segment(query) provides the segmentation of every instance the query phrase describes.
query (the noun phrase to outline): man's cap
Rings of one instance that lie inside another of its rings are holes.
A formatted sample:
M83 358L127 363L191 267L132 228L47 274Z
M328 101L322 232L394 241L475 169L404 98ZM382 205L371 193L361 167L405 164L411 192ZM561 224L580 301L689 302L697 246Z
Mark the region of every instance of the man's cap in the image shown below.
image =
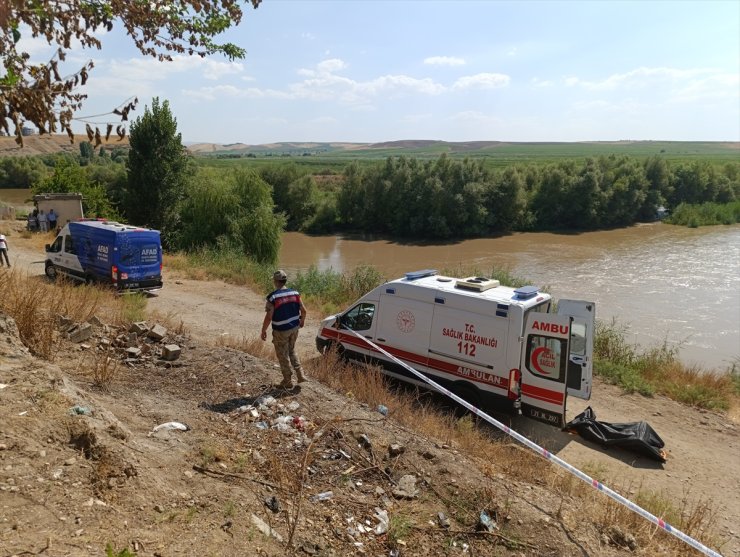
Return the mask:
M273 275L273 279L279 281L287 281L287 274L282 270L277 270Z

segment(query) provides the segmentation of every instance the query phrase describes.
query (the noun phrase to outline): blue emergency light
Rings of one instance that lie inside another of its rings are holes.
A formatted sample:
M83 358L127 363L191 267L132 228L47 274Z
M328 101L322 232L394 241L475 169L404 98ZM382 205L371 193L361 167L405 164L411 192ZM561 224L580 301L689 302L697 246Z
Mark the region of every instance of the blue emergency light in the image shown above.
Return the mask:
M520 299L527 299L537 295L538 291L539 291L538 287L529 285L531 286L524 286L514 290L515 296Z
M411 272L406 273L405 276L406 280L410 280L409 281L431 276L436 275L438 271L430 269L425 269L427 270L422 270Z

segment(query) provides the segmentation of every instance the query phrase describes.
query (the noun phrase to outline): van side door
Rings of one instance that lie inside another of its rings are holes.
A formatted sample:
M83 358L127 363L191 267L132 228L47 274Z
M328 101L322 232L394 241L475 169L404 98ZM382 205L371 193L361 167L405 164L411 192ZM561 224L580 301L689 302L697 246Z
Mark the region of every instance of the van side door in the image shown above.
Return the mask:
M527 317L521 355L521 401L522 413L528 417L558 427L565 425L566 389L571 321L571 317L541 313L530 313Z
M567 385L568 394L588 401L591 397L593 369L593 346L595 334L595 303L577 300L559 300L557 310L558 315L568 316L573 319L571 331L568 377Z
M357 338L354 334L341 331L348 329L368 339L373 340L377 323L376 313L377 311L377 302L368 300L369 301L361 301L338 317L338 321L339 329L337 338L347 356L355 359L364 360L374 352L370 345Z
M84 273L77 254L78 250L77 243L79 239L72 236L71 231L63 235L63 247L60 259L60 271L70 277L78 280L84 278Z

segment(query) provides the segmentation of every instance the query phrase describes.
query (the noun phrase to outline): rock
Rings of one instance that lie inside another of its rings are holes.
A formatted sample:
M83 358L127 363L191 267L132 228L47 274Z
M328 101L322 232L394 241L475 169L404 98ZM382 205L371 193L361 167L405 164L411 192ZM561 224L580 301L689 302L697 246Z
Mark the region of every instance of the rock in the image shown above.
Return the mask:
M76 462L76 458L74 457L72 457L64 461L64 465L67 466L71 466L75 464Z
M154 508L155 511L159 513L163 513L165 510L163 506L159 505L155 505Z
M622 547L626 547L633 551L635 551L638 547L637 541L632 534L623 532L618 526L611 526L607 531L607 535L612 544Z
M130 347L126 349L126 355L128 358L135 359L139 357L141 355L142 351L137 347Z
M144 335L149 329L149 328L146 322L134 322L129 326L128 333L135 333L138 335Z
M428 460L433 460L437 458L436 454L428 450L424 451L421 455L422 457Z
M105 325L103 321L96 315L89 319L89 323L94 327L101 327Z
M161 325L156 324L148 331L147 336L155 341L159 341L163 339L167 334L167 329Z
M400 478L396 487L392 492L393 496L399 499L415 499L418 495L418 490L416 487L416 476L408 474L410 475L405 475Z
M271 496L273 497L266 498L264 501L265 506L274 513L280 512L281 506L279 501L276 496Z
M2 443L1 445L0 443L0 451L3 450L7 450L8 448L7 444Z
M172 361L176 360L180 357L181 353L181 349L178 345L174 344L169 344L164 346L162 354L162 358L167 361Z
M68 333L68 339L72 342L79 343L84 341L88 339L92 336L93 332L93 328L90 324L86 322L81 324Z
M128 335L126 342L126 346L129 347L137 347L138 345L138 334L134 332L130 332Z
M253 525L263 534L268 537L273 537L280 542L283 542L283 537L260 518L254 514L252 514L250 519Z
M450 528L450 521L448 517L446 516L444 512L439 512L437 515L437 520L440 527L446 529Z
M403 445L396 443L392 443L388 448L389 455L392 457L398 456L404 453L406 449Z
M264 465L267 461L267 459L257 450L253 450L251 456L252 456L252 460L259 466L260 466Z

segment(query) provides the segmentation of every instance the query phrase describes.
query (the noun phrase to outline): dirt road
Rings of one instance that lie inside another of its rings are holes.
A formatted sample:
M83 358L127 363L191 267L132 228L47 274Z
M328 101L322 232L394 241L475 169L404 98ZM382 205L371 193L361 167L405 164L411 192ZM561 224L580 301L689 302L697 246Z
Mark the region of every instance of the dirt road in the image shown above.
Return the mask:
M568 417L572 418L590 404L600 420L615 422L647 420L664 440L670 456L667 463L662 466L627 452L604 450L577 437L522 419L516 424L519 429L568 462L606 480L606 484L630 497L649 492L673 501L678 508L684 498L694 505L699 501L710 501L721 538L721 551L728 556L740 556L740 427L722 414L690 408L663 397L646 398L638 395L625 395L618 388L596 381L590 403L570 398ZM182 320L189 331L205 340L214 340L227 335L236 339L258 336L263 316L264 304L262 295L246 289L216 281L195 281L165 273L165 287L158 296L149 300L148 309ZM25 267L33 274L43 274L42 253L15 234L10 236L11 260L15 265ZM300 351L307 356L315 355L314 338L320 315L310 315L300 337Z

